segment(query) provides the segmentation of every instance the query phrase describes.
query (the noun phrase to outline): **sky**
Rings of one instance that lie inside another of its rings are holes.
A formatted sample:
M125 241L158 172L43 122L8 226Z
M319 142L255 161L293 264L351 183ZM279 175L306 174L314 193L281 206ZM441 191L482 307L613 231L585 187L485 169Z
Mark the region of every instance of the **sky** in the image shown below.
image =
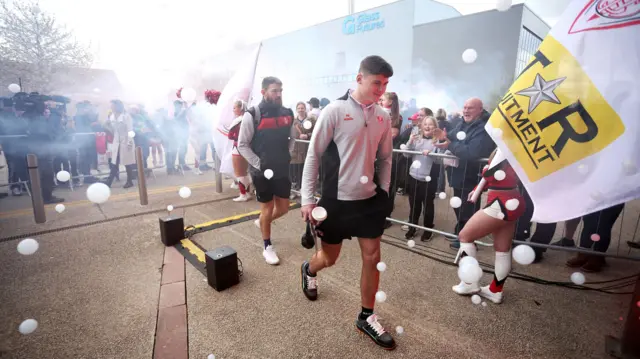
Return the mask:
M250 43L348 15L348 0L121 0L99 1L75 0L38 0L44 10L54 14L58 20L74 31L79 40L89 43L94 54L94 67L115 70L124 85L144 82L149 90L154 87L163 86L179 77L179 73L197 64L201 59L225 52L236 44ZM514 0L514 4L524 2L549 25L553 25L570 0ZM496 0L439 0L454 7L464 15L496 8ZM392 0L354 0L355 12L362 11L396 1ZM157 73L162 73L164 82L160 83Z

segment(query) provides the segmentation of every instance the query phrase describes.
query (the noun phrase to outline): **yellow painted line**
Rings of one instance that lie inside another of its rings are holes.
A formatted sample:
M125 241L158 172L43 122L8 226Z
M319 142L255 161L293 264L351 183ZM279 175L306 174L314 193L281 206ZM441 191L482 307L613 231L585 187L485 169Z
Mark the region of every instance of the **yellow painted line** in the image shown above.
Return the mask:
M27 215L33 213L33 208L23 209L5 212L0 212L0 218L4 218ZM179 190L180 186L170 186L149 190L147 195L153 195L167 193ZM124 199L137 198L139 194L136 190L135 192L130 192L112 195L109 200L119 200ZM70 207L93 204L87 200L78 200L80 201L63 202L66 208ZM211 187L215 185L215 182L206 182L202 183L197 183L189 186L189 188L194 189ZM46 205L45 210L52 210L55 208L55 204L50 205Z
M199 228L211 226L217 224L224 223L232 221L237 220L254 215L258 215L262 212L258 210L250 212L224 218L220 219L218 219L203 223L191 226L188 227L192 227ZM290 207L294 206L297 204L295 202L291 202ZM186 231L187 227L185 227Z
M182 239L181 241L181 245L186 249L193 255L202 263L206 263L205 258L205 253L189 239Z

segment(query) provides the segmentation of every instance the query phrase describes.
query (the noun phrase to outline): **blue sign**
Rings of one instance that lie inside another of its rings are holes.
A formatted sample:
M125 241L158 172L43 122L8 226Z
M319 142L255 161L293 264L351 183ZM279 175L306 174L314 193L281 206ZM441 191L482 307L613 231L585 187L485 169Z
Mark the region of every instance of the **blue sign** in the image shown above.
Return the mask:
M384 28L385 24L384 19L380 19L380 15L379 11L374 13L368 14L364 13L356 16L347 16L343 23L342 30L343 34L348 35L352 35L358 33L362 33Z

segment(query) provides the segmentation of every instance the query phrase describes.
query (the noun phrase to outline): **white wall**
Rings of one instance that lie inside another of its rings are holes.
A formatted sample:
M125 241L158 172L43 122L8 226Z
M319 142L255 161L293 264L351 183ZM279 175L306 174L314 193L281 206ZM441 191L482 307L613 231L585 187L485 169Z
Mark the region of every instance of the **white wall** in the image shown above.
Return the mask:
M431 0L412 0L414 3L414 25L419 25L427 23L451 18L461 16L461 14L454 7Z
M265 76L273 75L279 77L283 82L283 103L290 106L301 100L307 101L311 97L326 97L332 100L344 94L348 88L353 88L355 84L354 80L361 60L368 55L380 55L394 66L394 76L391 80L389 90L400 91L403 85L408 86L408 77L411 64L412 38L412 22L405 20L412 15L412 0L404 0L354 14L353 18L347 17L340 18L264 41L258 64L254 94L258 93L259 83ZM351 30L356 33L347 33Z

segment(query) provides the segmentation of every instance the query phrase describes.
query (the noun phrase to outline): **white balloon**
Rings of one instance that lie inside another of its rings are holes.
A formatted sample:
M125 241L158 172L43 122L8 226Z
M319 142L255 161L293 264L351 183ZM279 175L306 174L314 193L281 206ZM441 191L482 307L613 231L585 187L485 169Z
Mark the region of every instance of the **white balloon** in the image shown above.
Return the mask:
M461 141L465 139L466 137L466 133L462 131L459 131L456 135L457 139Z
M493 136L497 138L501 138L503 134L503 131L499 128L494 128L492 131Z
M402 326L397 326L396 328L396 332L398 335L402 335L404 332L404 330Z
M376 266L377 270L381 272L384 272L385 271L387 267L385 263L383 262L379 262Z
M447 196L445 192L440 192L439 194L439 198L443 200L446 199Z
M378 291L375 296L376 301L380 303L382 303L386 301L387 297L386 293L382 291Z
M432 180L430 176L426 176L426 179L425 177L426 182L430 182Z
M89 201L96 204L102 204L106 202L109 198L111 193L109 188L106 184L97 182L92 184L87 188L86 195Z
M458 263L459 267L462 267L468 265L475 266L479 266L479 263L476 258L467 255L459 260Z
M35 253L38 249L39 248L39 244L36 240L29 238L28 238L19 242L18 246L17 247L18 252L23 255L31 255Z
M513 211L517 209L519 205L519 201L516 199L510 199L506 201L505 206L507 210Z
M467 49L463 52L462 57L463 61L468 64L470 64L476 61L477 57L477 52L473 49Z
M483 302L481 303L483 307L486 307L487 305L487 303L485 302Z
M181 187L179 190L179 196L184 199L186 199L190 197L192 192L191 192L190 188L185 186L186 187Z
M38 322L34 319L27 319L20 324L18 329L20 333L25 335L33 333L37 328L38 326Z
M360 183L364 184L368 183L369 180L367 176L361 176L360 179Z
M401 144L400 147L401 150L407 150L407 148L406 144Z
M14 83L8 86L8 90L13 93L21 92L20 91L21 89L19 85Z
M407 244L409 248L411 248L415 247L415 241L413 240L408 240Z
M313 126L312 122L308 120L305 120L303 123L303 128L308 130L312 128Z
M421 162L417 160L415 160L414 162L413 160L412 167L415 169L419 169L421 166Z
M167 211L171 212L172 210L173 212L174 208L172 205L168 205L167 207Z
M319 222L326 220L327 216L327 212L325 208L318 206L320 207L316 207L313 209L311 214L314 219Z
M66 171L62 170L64 171L59 171L56 175L56 179L61 182L68 182L71 177L70 173L67 171Z
M452 208L458 208L461 206L462 202L460 198L455 196L450 199L450 204Z
M477 305L481 303L482 301L481 297L479 295L475 294L473 296L472 294L471 300L474 305Z
M505 179L506 177L506 173L502 170L498 170L494 173L494 177L497 181L501 181Z
M586 280L585 275L579 272L575 272L573 273L572 273L570 278L573 283L579 285L583 285L585 282Z
M274 174L273 170L269 169L268 169L264 171L264 174L265 178L270 179L272 178Z
M194 101L197 95L195 90L193 88L187 87L182 89L181 93L181 97L185 102L190 103Z
M513 249L512 254L514 260L518 263L522 265L528 265L532 263L535 259L535 253L531 246L525 245L519 245Z
M58 213L62 213L65 209L66 207L62 204L57 204L55 207L56 212Z
M128 133L128 137L130 138L134 138L135 136L136 135L134 131L129 131Z
M496 3L496 9L501 12L508 11L512 5L512 0L497 0Z
M479 265L466 265L458 268L458 275L461 280L465 283L470 284L478 283L484 273Z

